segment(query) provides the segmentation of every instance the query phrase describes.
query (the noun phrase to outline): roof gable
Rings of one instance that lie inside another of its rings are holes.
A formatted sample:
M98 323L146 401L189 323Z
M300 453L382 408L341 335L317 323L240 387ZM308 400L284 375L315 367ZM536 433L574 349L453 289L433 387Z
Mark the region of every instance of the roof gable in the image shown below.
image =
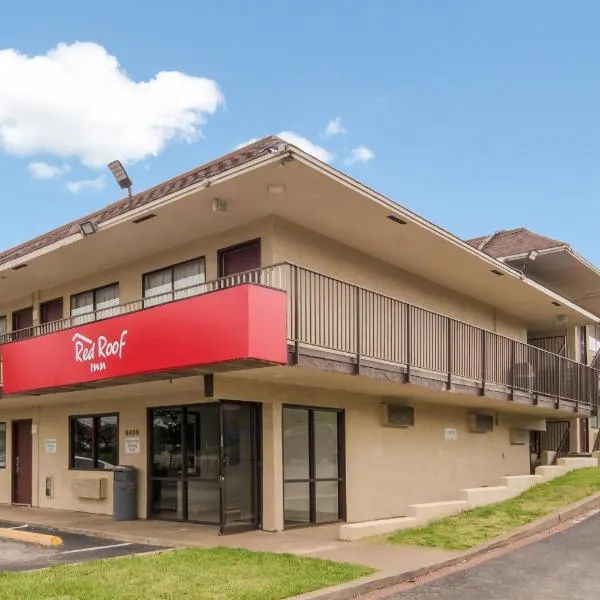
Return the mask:
M534 233L525 228L519 228L510 230L502 230L488 236L482 236L466 241L471 245L483 251L494 258L503 258L526 253L532 250L537 250L537 251L568 246L566 243L544 236Z

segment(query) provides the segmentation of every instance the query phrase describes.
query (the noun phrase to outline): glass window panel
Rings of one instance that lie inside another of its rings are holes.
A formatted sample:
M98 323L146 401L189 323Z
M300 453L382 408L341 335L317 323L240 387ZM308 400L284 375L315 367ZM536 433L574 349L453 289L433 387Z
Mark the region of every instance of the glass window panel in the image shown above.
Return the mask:
M71 315L73 324L79 324L89 322L94 320L94 295L93 291L89 291L78 294L71 297Z
M155 480L151 482L152 514L157 517L165 519L183 519L183 496L184 482L180 481Z
M283 446L284 468L284 480L309 479L309 410L292 408L283 408Z
M175 299L182 298L199 294L202 290L201 284L205 282L204 265L204 259L194 261L175 266L173 270L174 276L173 286L175 291Z
M118 465L119 459L118 426L118 416L110 416L100 417L98 425L97 454L97 468L102 469L112 469Z
M294 482L294 483L284 483L284 520L286 525L305 524L310 523L310 504L309 483L304 483Z
M218 481L209 481L191 480L187 482L188 488L188 520L218 524L220 523L220 485Z
M83 417L72 420L72 467L76 469L94 469L94 464L93 442L94 438L94 417Z
M317 481L315 485L316 505L315 523L321 523L337 521L339 518L339 486L338 482Z
M7 321L6 316L1 316L0 319L0 335L3 335L7 333Z
M6 423L0 423L0 469L6 468Z
M171 268L148 274L144 276L144 286L145 306L152 306L173 300L172 290L173 284L173 272Z
M315 446L315 474L317 479L330 478L337 478L339 473L338 466L338 413L331 411L314 410Z
M217 479L219 475L220 435L219 405L206 405L208 406L189 407L187 413L186 445L187 453L187 473L189 477L197 477L205 479Z
M114 316L119 313L118 304L119 306L119 287L117 283L113 285L104 287L96 290L95 292L96 314L96 318L106 318L112 316Z
M178 409L154 409L152 413L153 430L152 465L152 475L156 477L179 477L183 469L182 440L182 411Z

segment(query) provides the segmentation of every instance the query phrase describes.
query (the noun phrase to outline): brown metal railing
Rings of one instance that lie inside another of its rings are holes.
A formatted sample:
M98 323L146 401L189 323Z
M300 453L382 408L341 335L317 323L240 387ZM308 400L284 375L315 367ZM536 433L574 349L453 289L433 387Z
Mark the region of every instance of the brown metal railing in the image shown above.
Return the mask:
M570 429L568 426L564 431L564 432L560 441L554 452L553 458L550 465L556 465L559 459L569 455L570 439Z
M246 283L254 283L287 291L288 337L298 355L302 347L322 348L349 356L354 362L357 373L363 360L379 361L407 370L420 369L441 374L449 386L458 378L473 380L484 389L487 383L503 386L513 395L517 391L529 393L535 398L541 395L553 398L557 407L562 399L587 404L597 404L599 371L545 350L404 302L394 298L288 263L283 263L197 285L161 296L143 299L83 315L0 336L0 344L80 325L86 322L121 315L155 305Z

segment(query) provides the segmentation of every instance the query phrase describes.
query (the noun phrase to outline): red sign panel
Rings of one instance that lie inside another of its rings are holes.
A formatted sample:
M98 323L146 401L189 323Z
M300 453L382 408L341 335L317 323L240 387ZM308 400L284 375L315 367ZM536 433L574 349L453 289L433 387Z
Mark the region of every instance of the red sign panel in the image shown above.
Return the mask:
M286 324L286 296L284 292L252 285L243 285L158 306L41 336L6 344L1 347L3 366L3 393L19 393L111 379L248 359L279 364L287 363Z

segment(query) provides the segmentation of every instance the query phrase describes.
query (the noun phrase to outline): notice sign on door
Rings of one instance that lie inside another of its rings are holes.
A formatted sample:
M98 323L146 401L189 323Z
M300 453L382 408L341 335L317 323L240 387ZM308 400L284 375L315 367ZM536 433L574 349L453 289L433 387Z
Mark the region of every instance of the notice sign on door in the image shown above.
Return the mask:
M137 429L130 429L125 431L125 454L139 454L141 444L139 430Z

